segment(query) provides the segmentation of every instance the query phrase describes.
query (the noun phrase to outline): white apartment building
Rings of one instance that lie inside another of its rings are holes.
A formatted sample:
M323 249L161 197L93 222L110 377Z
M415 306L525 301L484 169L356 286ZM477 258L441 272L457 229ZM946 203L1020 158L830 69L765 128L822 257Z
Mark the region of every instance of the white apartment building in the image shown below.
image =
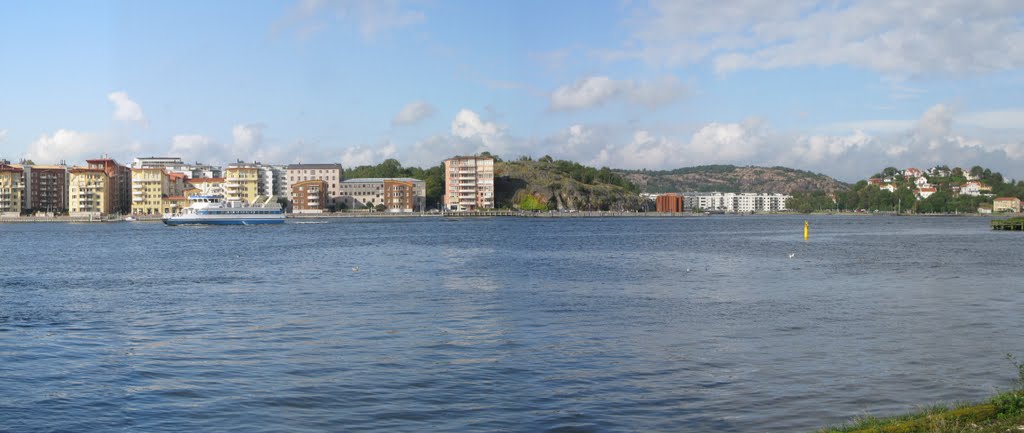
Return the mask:
M737 213L766 212L787 211L786 203L791 196L782 194L752 193L689 192L684 194L684 209L689 210L699 209L721 211Z
M285 179L286 167L277 165L268 165L257 162L254 165L258 168L259 195L286 197L289 195L289 190L284 187L288 183Z
M163 169L169 173L179 173L185 175L188 179L197 178L216 178L223 177L223 171L221 167L203 164L198 162L191 164L184 163L180 157L171 157L167 156L157 157L140 157L134 158L131 167L136 169L147 168L159 168Z
M386 207L388 212L420 212L426 209L426 190L425 181L411 178L357 178L345 180L341 184L341 202L349 209L356 209L365 208L368 204L372 207L382 204Z
M285 167L281 188L282 191L290 191L293 183L309 180L324 180L327 184L327 203L329 207L334 207L338 205L342 202L341 184L344 179L344 171L340 163L334 163L332 164L293 164Z
M473 211L494 208L494 159L486 156L458 156L445 160L445 184L444 205L446 210L465 211Z

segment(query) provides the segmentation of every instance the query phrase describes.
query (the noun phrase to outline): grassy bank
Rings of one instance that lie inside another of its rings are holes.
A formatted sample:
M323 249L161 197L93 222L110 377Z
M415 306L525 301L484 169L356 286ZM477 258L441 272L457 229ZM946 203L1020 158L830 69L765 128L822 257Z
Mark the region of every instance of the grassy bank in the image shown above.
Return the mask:
M1017 432L1024 431L1024 391L1018 390L1000 394L988 401L980 404L932 407L913 414L889 418L864 417L844 426L827 428L819 431L821 433L948 433L958 432L992 433Z
M998 394L987 401L973 404L959 404L952 406L934 406L911 414L887 418L864 417L842 426L821 429L819 433L960 433L968 432L977 433L991 433L1024 432L1024 363L1017 362L1013 357L1008 355L1009 360L1014 364L1018 373L1018 381L1016 389Z

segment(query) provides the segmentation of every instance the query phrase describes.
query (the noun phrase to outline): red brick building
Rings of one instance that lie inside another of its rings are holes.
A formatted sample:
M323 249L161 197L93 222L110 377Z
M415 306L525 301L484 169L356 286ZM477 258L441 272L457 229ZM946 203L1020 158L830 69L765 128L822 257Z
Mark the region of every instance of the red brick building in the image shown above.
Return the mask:
M292 213L321 213L330 207L327 194L329 190L327 181L320 179L313 179L292 183L291 190Z
M656 200L656 208L657 212L683 212L684 196L672 193L659 195Z

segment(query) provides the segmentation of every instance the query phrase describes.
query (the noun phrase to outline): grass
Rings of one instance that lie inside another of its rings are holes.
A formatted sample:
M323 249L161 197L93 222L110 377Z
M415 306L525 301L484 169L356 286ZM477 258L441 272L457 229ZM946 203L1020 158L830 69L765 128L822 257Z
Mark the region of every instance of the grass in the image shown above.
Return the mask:
M1017 362L1012 355L1007 355L1008 360L1013 363L1018 373L1018 381L1016 389L998 394L985 402L973 404L961 404L950 407L944 406L934 406L911 414L888 418L862 417L846 425L821 429L819 433L959 433L967 432L976 433L991 433L1024 432L1024 363Z

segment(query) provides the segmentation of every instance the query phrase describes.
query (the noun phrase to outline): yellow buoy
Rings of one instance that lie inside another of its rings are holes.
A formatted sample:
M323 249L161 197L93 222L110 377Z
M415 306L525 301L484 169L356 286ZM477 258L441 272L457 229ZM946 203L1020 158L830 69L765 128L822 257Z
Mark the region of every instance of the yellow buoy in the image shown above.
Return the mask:
M803 236L805 240L809 239L809 222L805 220Z

